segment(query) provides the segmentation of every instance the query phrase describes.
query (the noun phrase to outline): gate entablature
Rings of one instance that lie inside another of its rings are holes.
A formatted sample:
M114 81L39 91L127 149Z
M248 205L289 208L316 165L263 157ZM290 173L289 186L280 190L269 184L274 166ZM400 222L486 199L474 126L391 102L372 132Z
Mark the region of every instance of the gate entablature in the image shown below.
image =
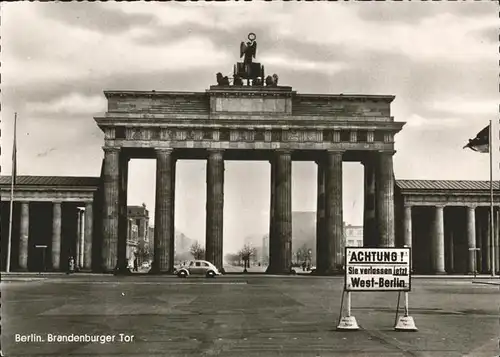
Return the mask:
M109 109L104 115L94 118L104 133L107 146L136 148L147 147L245 149L262 149L267 150L281 148L301 150L363 150L394 151L394 135L402 129L404 123L395 121L390 115L390 105L394 96L332 95L298 94L289 87L281 86L265 87L212 86L205 93L148 91L105 91Z

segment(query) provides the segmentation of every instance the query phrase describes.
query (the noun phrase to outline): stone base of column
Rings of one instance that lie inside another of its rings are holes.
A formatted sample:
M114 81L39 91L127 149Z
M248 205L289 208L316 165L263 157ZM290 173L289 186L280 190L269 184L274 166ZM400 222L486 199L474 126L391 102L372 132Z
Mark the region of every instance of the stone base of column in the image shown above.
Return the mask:
M147 274L150 275L174 275L174 271L162 271L155 269L150 269Z
M268 266L268 267L265 272L266 274L279 275L295 275L297 271L292 268L290 269L285 269L278 267L274 267Z
M319 276L342 276L345 274L344 271L340 270L331 270L321 271L315 270L312 274L312 275Z
M116 269L113 272L114 275L132 275L132 273L129 268L124 267L120 267Z

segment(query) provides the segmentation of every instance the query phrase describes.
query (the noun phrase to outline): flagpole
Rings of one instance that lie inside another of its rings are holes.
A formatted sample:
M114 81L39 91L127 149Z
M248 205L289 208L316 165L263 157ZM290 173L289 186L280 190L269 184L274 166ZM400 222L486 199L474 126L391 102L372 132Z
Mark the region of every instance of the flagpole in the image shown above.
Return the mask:
M13 144L12 165L11 186L10 195L10 199L9 222L9 231L7 251L6 268L6 272L10 272L11 254L11 250L13 218L14 189L14 185L16 170L15 165L17 165L15 158L17 148L16 147L16 137L17 117L17 113L15 113L14 122L14 140Z
M493 127L493 123L490 119L489 138L489 143L490 165L490 236L489 238L491 246L491 276L495 276L496 270L495 263L496 253L495 255L494 226L494 206L493 183Z

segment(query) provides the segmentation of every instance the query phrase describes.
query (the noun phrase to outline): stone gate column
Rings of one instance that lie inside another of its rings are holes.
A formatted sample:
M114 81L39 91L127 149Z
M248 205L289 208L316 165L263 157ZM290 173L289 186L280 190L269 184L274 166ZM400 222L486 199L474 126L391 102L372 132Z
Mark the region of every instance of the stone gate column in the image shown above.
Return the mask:
M271 273L276 270L275 266L279 266L278 262L279 260L279 241L276 240L275 227L275 202L276 172L276 161L273 156L269 161L271 166L270 171L270 212L269 235L269 239L268 243L269 247L269 264L266 273Z
M117 273L124 274L130 273L128 268L127 249L128 251L127 242L128 236L127 228L128 224L127 201L128 175L128 169L130 158L125 155L123 151L121 151L119 159L119 206L118 213L119 211L118 244L118 252Z
M22 202L21 205L20 229L19 252L19 270L24 271L28 270L28 251L29 229L29 202Z
M102 231L102 252L101 250L102 265L101 269L105 272L111 272L116 269L118 260L119 215L119 188L120 184L119 179L119 164L120 148L103 147L104 153L103 195L103 208Z
M219 269L223 269L223 219L224 197L224 167L223 150L208 150L207 171L207 179L206 177L207 189L206 218L206 260L210 261Z
M394 152L379 152L377 156L376 175L375 186L376 184L376 208L377 224L379 236L379 247L395 247L395 231L394 208L394 185L393 162L393 156Z
M325 159L316 160L317 166L317 206L316 229L316 274L324 274L328 268L328 246L326 232L326 227L325 220L326 222L325 209Z
M467 236L468 248L476 248L476 232L475 211L475 207L470 205L467 209ZM476 259L476 250L469 250L468 253L469 258L468 261L468 272L473 273L476 269L477 264Z
M291 193L292 163L291 156L291 152L287 150L276 150L275 194L274 217L275 219L274 236L276 252L279 258L274 260L273 269L273 273L289 273L291 269L292 251L292 216Z
M173 271L173 265L172 252L170 252L172 233L174 226L171 213L173 196L172 178L173 158L173 149L156 149L156 186L155 209L154 251L154 258L151 273L168 273Z
M173 153L171 168L172 166L171 172L172 170L171 177L171 192L172 190L171 199L171 205L170 209L171 215L171 222L172 228L170 232L169 251L169 260L170 262L169 269L173 271L174 267L175 251L175 198L176 174L176 170L177 158L175 157L176 152ZM145 220L145 228L146 232L144 234L145 238L147 236L149 228L149 220Z
M445 273L445 262L444 239L444 213L443 215L444 207L442 206L435 206L434 228L432 238L432 248L431 252L433 259L433 268L435 273Z
M377 247L379 242L379 238L377 230L376 217L376 201L375 178L375 159L372 155L368 155L362 162L364 169L364 197L363 228L363 244L367 247Z
M62 218L62 202L53 202L53 211L52 234L52 247L51 254L52 270L56 271L61 269L60 261L61 251L61 240Z
M326 236L327 254L326 269L325 273L333 273L339 271L342 265L343 252L341 251L343 236L343 225L342 176L342 152L338 151L328 151L327 154L325 172L325 206L326 228Z
M92 269L92 247L93 225L93 202L85 202L84 223L84 245L83 268L84 270L89 271Z

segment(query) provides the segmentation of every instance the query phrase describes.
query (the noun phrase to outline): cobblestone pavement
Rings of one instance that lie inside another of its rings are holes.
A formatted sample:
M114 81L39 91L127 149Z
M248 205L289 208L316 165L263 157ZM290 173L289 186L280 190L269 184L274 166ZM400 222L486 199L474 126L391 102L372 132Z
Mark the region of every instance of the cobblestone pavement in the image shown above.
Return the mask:
M487 284L472 284L470 279L413 279L410 297L410 314L419 328L418 332L393 332L397 293L352 293L352 311L360 326L360 330L348 332L336 330L341 300L343 279L338 277L293 276L224 276L209 280L200 278L179 279L171 276L140 276L122 277L91 275L54 276L2 282L2 351L5 356L298 356L434 356L438 357L455 356L491 357L500 355L498 346L500 293L499 286ZM61 342L49 340L73 335L96 336L103 341Z

